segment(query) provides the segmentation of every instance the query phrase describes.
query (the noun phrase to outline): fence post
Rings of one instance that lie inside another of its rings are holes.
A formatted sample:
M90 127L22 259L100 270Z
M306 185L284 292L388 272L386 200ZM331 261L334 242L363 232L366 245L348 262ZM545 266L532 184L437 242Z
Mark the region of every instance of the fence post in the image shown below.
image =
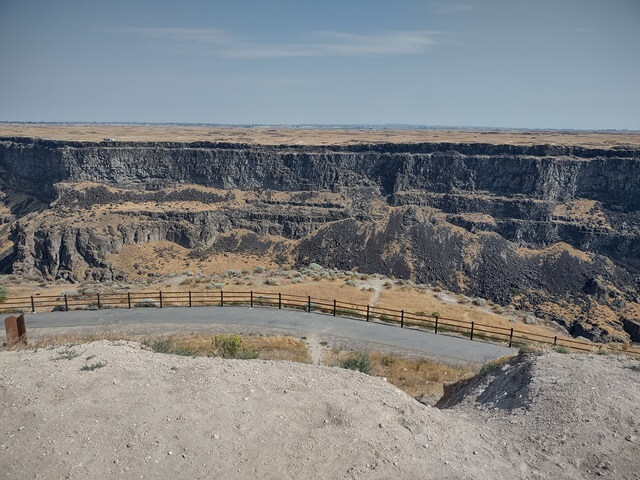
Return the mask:
M404 310L401 310L401 328L403 328L404 324Z
M438 327L439 315L436 315L435 318L435 327L434 334L437 334L438 332Z
M366 320L368 323L370 319L370 305L367 305Z
M33 296L29 297L31 298L31 303L32 313L35 313L36 310L35 309L34 297Z
M513 326L510 330L509 345L510 349L512 346L513 331L514 332Z
M159 300L160 308L163 308L163 302L162 291L159 291Z
M65 311L69 312L68 303L67 294L65 294L64 297L65 307Z
M253 290L251 290L250 293L250 307L253 308Z
M333 315L335 318L336 314L336 299L334 299L333 302Z
M473 340L474 326L474 321L471 322L470 341L471 340Z
M97 297L98 309L101 309L101 306L100 295L101 294L97 293Z
M281 309L282 307L282 295L280 291L278 294L278 309Z
M221 290L220 293L220 306L223 307L224 305L224 299L223 290Z
M557 336L554 336L554 348L557 344Z
M311 311L311 298L312 297L308 296L308 313L312 312Z
M130 292L127 292L128 308L131 309L131 297Z
M190 289L188 292L189 307L192 307L192 297Z

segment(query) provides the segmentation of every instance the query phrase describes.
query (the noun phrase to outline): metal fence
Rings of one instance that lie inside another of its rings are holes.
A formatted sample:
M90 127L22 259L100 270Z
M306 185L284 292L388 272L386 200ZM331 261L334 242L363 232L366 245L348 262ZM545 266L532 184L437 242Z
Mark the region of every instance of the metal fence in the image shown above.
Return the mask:
M536 343L590 352L611 348L604 345L599 345L570 338L539 334L511 328L484 324L473 321L463 320L387 308L308 296L295 295L278 292L230 291L196 291L180 292L176 291L104 293L72 295L13 297L0 304L0 313L85 310L92 310L112 308L179 307L218 306L257 306L293 309L359 319L368 322L380 322L406 328L429 331L436 334L451 333L465 336L472 340L499 342L512 346Z

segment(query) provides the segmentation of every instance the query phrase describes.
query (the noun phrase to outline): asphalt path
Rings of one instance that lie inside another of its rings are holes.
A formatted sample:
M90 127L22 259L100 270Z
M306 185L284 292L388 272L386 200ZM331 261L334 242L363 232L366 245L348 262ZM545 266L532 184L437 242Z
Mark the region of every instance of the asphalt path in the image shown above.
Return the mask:
M205 307L183 308L162 308L108 309L103 310L38 313L26 315L27 332L34 328L62 328L69 327L116 326L163 324L203 324L259 327L282 330L300 335L326 336L371 344L415 351L431 356L442 357L465 362L485 362L501 356L516 354L515 350L502 345L470 340L456 335L436 334L413 328L402 328L391 325L323 314L259 307Z

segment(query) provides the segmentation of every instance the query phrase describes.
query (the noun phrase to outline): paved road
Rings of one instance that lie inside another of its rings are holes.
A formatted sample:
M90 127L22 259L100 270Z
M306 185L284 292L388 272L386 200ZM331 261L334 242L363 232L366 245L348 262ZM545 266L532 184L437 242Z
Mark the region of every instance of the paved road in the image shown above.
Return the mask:
M292 310L280 310L269 308L226 307L199 307L195 308L164 308L112 309L106 310L39 313L26 315L27 332L31 328L96 326L107 325L116 326L120 325L171 324L209 324L237 326L265 327L294 332L299 335L329 336L392 347L412 350L433 356L444 357L454 360L472 362L485 362L503 355L515 354L515 350L499 345L470 340L456 336L432 333L382 324L315 313L308 313Z

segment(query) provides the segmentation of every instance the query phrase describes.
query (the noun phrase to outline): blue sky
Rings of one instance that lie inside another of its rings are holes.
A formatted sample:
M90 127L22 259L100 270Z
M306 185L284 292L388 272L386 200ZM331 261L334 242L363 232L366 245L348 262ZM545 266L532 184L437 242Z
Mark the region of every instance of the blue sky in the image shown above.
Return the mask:
M288 124L395 124L596 129L603 128L640 129L640 0L465 0L457 2L353 0L295 1L193 1L0 0L0 120L35 121L173 122Z

